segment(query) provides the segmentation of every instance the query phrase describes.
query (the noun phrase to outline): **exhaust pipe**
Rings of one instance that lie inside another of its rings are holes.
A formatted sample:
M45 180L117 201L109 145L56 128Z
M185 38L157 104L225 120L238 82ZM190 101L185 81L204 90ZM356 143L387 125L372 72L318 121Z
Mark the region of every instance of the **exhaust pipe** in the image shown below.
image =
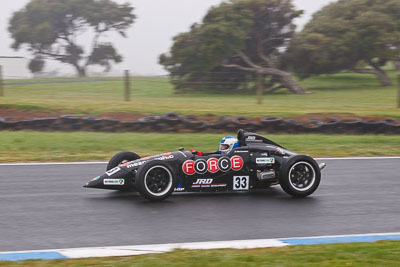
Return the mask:
M327 166L326 163L320 163L319 166L320 170L322 170Z

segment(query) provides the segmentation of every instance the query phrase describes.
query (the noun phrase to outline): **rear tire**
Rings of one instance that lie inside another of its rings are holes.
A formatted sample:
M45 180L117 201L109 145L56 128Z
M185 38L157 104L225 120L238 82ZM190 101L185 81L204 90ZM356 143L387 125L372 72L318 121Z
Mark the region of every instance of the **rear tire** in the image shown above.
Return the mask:
M120 165L121 164L139 159L140 159L140 156L135 153L131 152L120 152L116 154L110 159L106 168L107 171L112 169Z
M321 176L320 168L319 167L315 160L308 156L304 155L296 155L289 158L286 163L283 164L280 170L279 177L279 181L282 188L285 192L295 197L306 197L312 194L318 187L320 182Z
M155 160L147 163L140 167L135 178L135 184L136 188L141 195L146 199L152 201L161 201L169 197L173 192L175 188L176 183L175 178L171 169L164 161Z

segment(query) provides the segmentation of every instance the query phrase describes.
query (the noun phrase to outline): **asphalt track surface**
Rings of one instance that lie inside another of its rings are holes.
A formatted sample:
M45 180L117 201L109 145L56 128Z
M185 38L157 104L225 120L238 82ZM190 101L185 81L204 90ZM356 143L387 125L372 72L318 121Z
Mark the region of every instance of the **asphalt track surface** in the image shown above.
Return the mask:
M104 172L105 164L73 165L0 166L0 251L7 251L131 245L231 240L260 239L311 236L394 232L400 232L400 159L380 159L358 160L341 159L327 161L328 167L324 170L320 187L311 197L304 199L294 199L285 194L279 186L259 191L246 193L190 194L176 194L162 203L151 203L142 199L137 193L125 193L83 188L81 187L90 179Z

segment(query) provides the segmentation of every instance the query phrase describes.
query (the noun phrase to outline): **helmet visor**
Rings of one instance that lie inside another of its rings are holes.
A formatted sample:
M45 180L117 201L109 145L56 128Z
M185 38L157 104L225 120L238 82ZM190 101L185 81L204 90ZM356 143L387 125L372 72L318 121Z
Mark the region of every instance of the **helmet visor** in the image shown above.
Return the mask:
M220 150L223 151L227 150L228 148L229 150L230 145L226 144L221 144L220 146Z

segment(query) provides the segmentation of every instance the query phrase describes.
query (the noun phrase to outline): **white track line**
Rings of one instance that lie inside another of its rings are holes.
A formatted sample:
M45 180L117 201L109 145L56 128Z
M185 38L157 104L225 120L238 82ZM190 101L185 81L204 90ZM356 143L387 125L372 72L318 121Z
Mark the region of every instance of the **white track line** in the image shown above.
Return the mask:
M80 248L60 249L21 251L0 252L0 261L6 260L10 260L14 261L30 259L52 259L75 258L103 257L122 256L131 256L156 253L164 253L179 249L199 250L200 249L224 249L228 248L235 249L248 249L261 248L282 247L292 245L304 245L317 244L340 243L367 242L374 242L382 240L400 240L400 233L378 233L376 234L363 234L347 235L325 236L294 238L267 239L247 240L221 241L205 242L181 243L158 244L152 245L117 246L107 247L88 247Z
M297 237L283 238L279 238L279 240L294 239L307 239L326 238L332 238L351 237L360 237L379 236L385 236L400 235L400 232L391 232L387 233L376 233L360 234L356 234L338 235L332 235L322 236L304 237Z
M106 164L109 162L104 161L105 162L101 161L97 162L49 162L37 163L33 162L23 163L0 163L0 166L38 166L45 165L43 166L50 165L89 165L102 164ZM315 158L315 160L368 160L379 160L396 159L400 159L400 157L398 156L389 157L391 156L387 157L343 157L321 158Z

